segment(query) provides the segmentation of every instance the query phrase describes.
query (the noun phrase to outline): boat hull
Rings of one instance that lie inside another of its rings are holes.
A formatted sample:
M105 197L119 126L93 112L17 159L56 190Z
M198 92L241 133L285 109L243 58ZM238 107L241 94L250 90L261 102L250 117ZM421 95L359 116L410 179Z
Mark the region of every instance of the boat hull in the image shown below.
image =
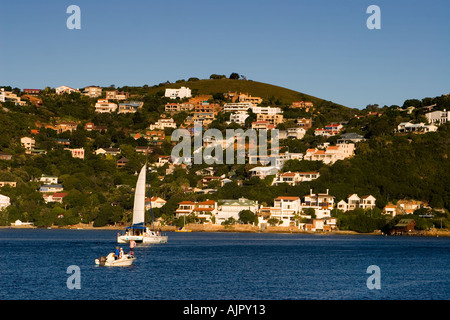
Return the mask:
M128 243L133 240L137 243L150 244L160 244L167 243L168 239L168 236L155 235L143 236L118 235L117 239L117 243L125 244Z
M112 266L110 267L118 266L116 267L130 266L132 265L136 258L135 257L128 254L125 255L121 258L116 260L111 254L105 258L95 259L95 263L96 265L105 266Z

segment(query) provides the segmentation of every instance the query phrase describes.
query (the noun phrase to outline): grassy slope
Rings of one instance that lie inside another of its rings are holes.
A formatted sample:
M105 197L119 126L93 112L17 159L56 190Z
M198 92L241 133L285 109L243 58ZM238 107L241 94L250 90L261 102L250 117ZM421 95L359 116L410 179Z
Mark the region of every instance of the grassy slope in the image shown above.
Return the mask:
M179 88L182 86L189 87L191 90L198 89L198 94L209 94L221 92L241 92L266 99L273 97L280 100L284 104L289 104L295 101L311 101L316 105L320 104L325 100L285 88L269 84L248 80L217 79L217 80L204 79L204 80L180 82L154 88L149 88L148 92L153 94L161 90L165 90L167 88Z

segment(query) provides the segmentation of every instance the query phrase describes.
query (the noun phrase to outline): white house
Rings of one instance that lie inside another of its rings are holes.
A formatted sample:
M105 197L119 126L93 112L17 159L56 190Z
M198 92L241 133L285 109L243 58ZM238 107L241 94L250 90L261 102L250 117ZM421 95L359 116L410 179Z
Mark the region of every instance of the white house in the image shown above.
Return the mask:
M2 211L2 210L10 205L11 205L10 198L4 195L1 195L0 193L0 211Z
M329 190L327 189L326 193L322 193L314 194L311 189L309 195L304 196L304 202L302 202L302 209L311 208L315 210L316 218L320 219L331 216L331 211L334 206L334 196L329 195Z
M280 226L295 226L295 215L300 214L301 210L301 201L299 197L285 196L281 196L274 199L274 207L270 208L271 218L277 219L281 222Z
M253 103L249 102L240 102L238 103L225 103L223 107L223 112L232 112L230 113L237 112L243 112L247 113L248 111L248 109L253 109L254 105Z
M430 124L440 125L442 124L450 121L450 111L446 111L446 109L442 110L444 111L439 111L439 110L431 112L425 114L425 116Z
M236 123L240 125L244 125L245 123L245 121L249 116L248 112L240 111L236 113L232 113L230 116L230 123Z
M290 172L278 173L277 173L272 183L272 185L278 185L284 183L286 183L292 186L294 186L302 182L307 181L311 181L316 179L320 176L319 172L292 172L288 171Z
M26 151L30 151L35 148L35 139L34 139L30 137L22 137L21 139L21 143L26 150Z
M39 181L45 184L58 184L58 178L57 176L53 176L42 174Z
M184 87L182 87L178 89L169 89L169 88L165 90L165 97L168 97L172 99L181 98L179 99L187 98L191 97L191 89Z
M101 96L102 94L102 88L98 86L87 86L89 87L85 87L84 90L83 95L89 96L91 98L96 98Z
M367 195L360 197L356 194L352 194L348 196L347 201L341 200L337 205L337 209L344 211L344 212L354 210L359 208L366 209L371 209L375 208L376 198L371 195Z
M149 127L150 130L153 130L158 129L163 130L167 128L177 128L176 122L172 119L174 118L160 118L155 124L151 124Z
M397 132L402 133L407 133L428 132L433 132L437 131L438 127L433 124L429 125L425 125L423 122L421 123L414 124L410 122L401 122L397 127Z
M256 167L250 170L250 174L253 176L256 176L260 178L260 179L264 179L266 177L270 175L276 175L277 171L278 173L278 168L273 166L270 166L266 167Z
M73 92L79 92L79 90L64 85L56 88L55 89L57 94L63 94L65 93L69 94Z
M71 152L73 158L75 158L84 159L85 153L85 151L83 147L81 148L76 148L72 149L68 148L64 148L64 150L67 150Z
M108 113L115 112L117 108L118 107L116 103L109 102L107 99L99 99L95 105L95 112L100 113Z
M163 207L166 203L167 201L159 197L152 197L151 199L147 198L146 197L145 204L145 209L148 210L151 208L159 208Z
M259 208L258 201L249 200L245 198L240 198L237 200L225 200L219 201L218 209L215 223L220 224L230 218L234 218L235 220L239 220L239 212L245 210L249 210L256 214Z

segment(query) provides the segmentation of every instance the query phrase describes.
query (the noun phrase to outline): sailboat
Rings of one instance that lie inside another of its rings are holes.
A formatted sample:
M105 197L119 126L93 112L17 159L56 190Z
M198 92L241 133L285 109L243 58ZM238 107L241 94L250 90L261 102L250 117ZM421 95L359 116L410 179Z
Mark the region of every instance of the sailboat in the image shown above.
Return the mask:
M145 225L145 202L146 180L146 174L147 166L144 164L140 172L136 186L133 209L132 226L125 228L125 235L117 234L117 243L128 243L133 240L137 243L150 244L154 244L167 243L168 237L162 235L154 229L152 206L150 202L150 206L152 218L152 228Z
M180 228L175 230L175 232L191 232L191 230L185 228L186 222L185 220L186 216L185 214L184 217L184 222L183 227Z

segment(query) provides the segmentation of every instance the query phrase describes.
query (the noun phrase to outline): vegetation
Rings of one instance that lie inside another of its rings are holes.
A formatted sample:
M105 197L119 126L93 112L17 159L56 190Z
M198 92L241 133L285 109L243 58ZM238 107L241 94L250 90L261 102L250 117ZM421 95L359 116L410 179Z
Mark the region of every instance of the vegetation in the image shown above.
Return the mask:
M95 99L76 93L55 96L52 89L46 88L39 96L43 101L41 108L30 104L20 107L6 101L0 108L0 151L10 153L13 160L0 160L0 181L16 181L18 187L0 186L0 193L11 198L11 205L0 212L0 225L8 225L16 220L29 221L40 227L93 222L95 226L130 222L133 203L133 190L139 169L145 161L154 162L159 155L167 155L171 153L170 131L166 131L166 140L147 156L135 152L135 146L146 146L150 143L144 139L135 140L130 134L146 130L150 123L155 123L164 112L164 105L172 100L163 97L165 88L188 86L198 94L211 94L216 102L226 102L223 93L230 91L246 92L264 98L263 105L277 105L281 107L285 118L292 122L299 117L313 117L314 128L321 127L330 122L346 122L346 131L359 133L367 139L359 144L354 157L337 162L331 166L319 162L291 160L285 164L284 171L320 171L320 178L292 187L286 185L272 186L272 177L261 180L248 174L255 165L215 165L216 175L224 175L233 180L221 187L214 181L210 186L218 189L216 193L210 194L187 193L185 189L197 187L200 178L195 172L209 165L204 164L185 169L179 168L166 176L167 165L156 169L148 178L154 194L167 200L166 206L153 210L154 218L164 218L165 223L181 226L185 223L173 216L178 204L185 199L194 201L247 198L269 206L277 196L304 196L312 189L318 192L329 190L337 202L354 193L361 195L371 194L377 198L376 208L369 211L357 210L345 213L333 210L333 215L337 217L340 229L365 232L392 227L400 218L391 219L380 212L386 204L402 199L414 199L428 202L434 209L444 209L433 212L433 218L423 218L424 212L415 212L416 229L423 230L432 227L449 228L450 190L450 124L440 126L438 131L425 134L395 135L394 130L401 121L424 122L424 112L422 107L434 104L436 109L450 109L450 96L406 100L402 107L369 105L363 110L350 109L331 102L280 87L243 79L241 75L232 73L229 78L223 75L212 75L207 81L196 78L152 86L116 88L130 93L130 100L144 101L143 109L134 114L98 114L94 112ZM62 203L45 203L39 190L40 184L38 180L42 174L57 176L67 194ZM337 137L327 138L314 136L311 128L302 140L282 140L282 151L300 152L324 142L335 142ZM34 134L36 147L47 152L43 155L27 155L19 140L22 136L30 136L30 129L38 129L40 133ZM116 164L117 157L96 155L92 152L101 147L121 148L121 155L130 161L120 169ZM77 131L59 133L52 129L36 126L40 124L54 124L58 121L77 121ZM69 139L71 148L82 146L85 150L85 160L75 159L54 139ZM312 112L289 108L290 103L297 100L312 101L316 107ZM230 220L225 223L254 223L258 218L251 212L242 211L238 221ZM83 125L88 122L107 127L107 131L86 131ZM228 116L219 116L212 126L221 129L227 128ZM182 113L172 116L179 126L189 114ZM201 222L193 216L186 218L186 223ZM417 108L410 114L402 110L411 106ZM245 128L257 117L251 114ZM276 225L280 222L270 218L269 225ZM11 89L20 95L20 89Z

